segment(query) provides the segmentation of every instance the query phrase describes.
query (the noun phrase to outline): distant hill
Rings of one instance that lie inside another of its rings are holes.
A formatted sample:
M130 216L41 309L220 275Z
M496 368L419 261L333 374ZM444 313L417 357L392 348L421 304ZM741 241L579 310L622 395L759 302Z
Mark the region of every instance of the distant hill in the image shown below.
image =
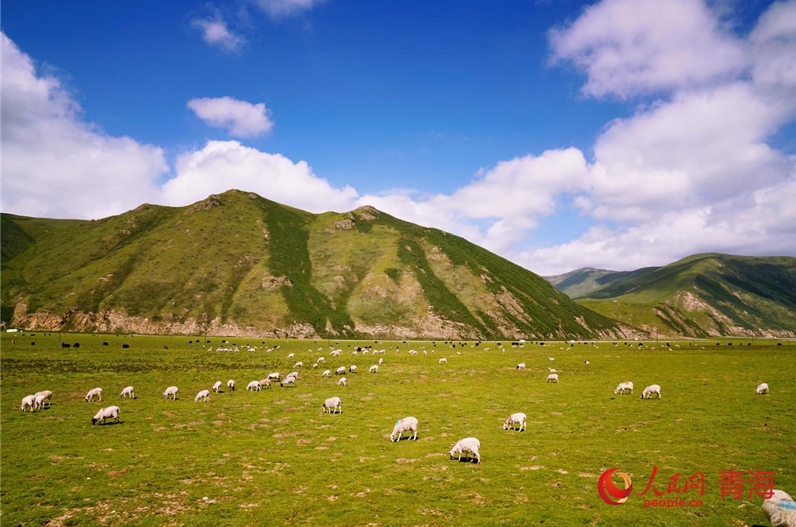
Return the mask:
M251 193L229 191L185 207L143 205L126 213L95 221L55 220L2 214L2 322L8 326L28 329L301 337L348 337L486 339L609 338L634 333L631 329L577 304L537 275L456 236L404 222L368 206L346 213L313 214L276 203Z
M615 271L590 268L582 268L564 274L544 277L548 281L558 289L574 299L584 297L614 282L627 279L643 276L656 270L658 267L650 267L632 271Z
M746 257L712 253L694 255L660 268L650 268L632 272L618 277L608 274L591 280L595 283L603 279L603 284L587 293L581 293L579 303L603 314L654 334L702 337L713 336L783 336L796 334L796 257ZM588 273L584 273L580 285L589 283Z

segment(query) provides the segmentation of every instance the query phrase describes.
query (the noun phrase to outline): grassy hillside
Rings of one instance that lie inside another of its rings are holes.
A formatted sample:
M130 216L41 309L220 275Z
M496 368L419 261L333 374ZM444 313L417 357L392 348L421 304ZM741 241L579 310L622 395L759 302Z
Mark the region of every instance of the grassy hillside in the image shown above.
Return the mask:
M658 269L657 267L650 267L632 271L614 271L589 268L583 268L560 275L544 277L548 281L558 289L574 299L588 296L592 293L618 281L625 281L631 279L642 277Z
M701 254L692 256L645 274L617 280L594 291L581 300L581 304L608 316L651 332L673 335L705 336L713 335L792 335L796 330L796 257L747 257L718 254Z
M95 221L50 220L3 215L2 312L4 324L30 329L309 337L313 336L344 337L362 336L414 338L584 338L619 335L624 330L611 320L581 306L536 275L456 236L404 222L367 206L347 213L312 214L284 206L250 193L230 191L186 207L141 206L127 213Z

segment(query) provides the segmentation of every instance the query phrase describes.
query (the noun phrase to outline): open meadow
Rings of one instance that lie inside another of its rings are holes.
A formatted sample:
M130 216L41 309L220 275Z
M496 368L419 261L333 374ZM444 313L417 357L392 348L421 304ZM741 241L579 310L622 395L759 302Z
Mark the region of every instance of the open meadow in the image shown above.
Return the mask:
M171 525L450 525L747 526L768 524L749 471L771 472L775 487L796 494L796 345L790 342L733 340L657 343L616 342L522 344L421 342L245 339L212 337L95 335L28 333L2 333L0 519L3 526L60 525L148 526ZM634 491L625 504L608 506L598 494L598 477L613 466L630 475ZM289 373L298 360L305 364L294 387L275 386L259 392L246 391L246 385L273 372ZM447 454L456 441L469 435L480 439L482 464L453 460ZM418 440L389 441L395 420L408 416L419 419ZM31 413L19 411L22 397L43 390L53 390L52 406ZM653 484L665 500L684 499L687 506L644 508L644 500L654 498L652 489L642 496L655 466L658 470ZM693 489L676 495L669 479L680 473L679 487L695 473L704 473L704 495ZM119 405L122 422L92 426L91 419L102 406ZM743 471L741 499L720 483L721 472ZM514 411L528 414L527 432L503 430L503 422ZM211 393L209 403L193 402L196 393L221 380L223 393ZM322 414L323 400L336 395L342 399L342 414ZM662 400L640 400L641 390L652 383L662 386ZM358 373L346 373L348 387L337 386L336 367L358 365ZM614 389L622 380L635 383L633 395L614 395ZM87 391L102 386L103 402L84 402ZM120 399L119 392L127 385L135 386L136 399ZM161 397L169 385L179 386L176 402ZM384 354L353 353L356 346L371 346ZM761 381L770 384L770 395L754 394ZM550 367L558 371L560 383L546 383ZM367 371L380 357L384 362L375 374ZM226 389L228 378L236 381L237 391ZM326 358L317 370L311 367L320 355ZM216 352L235 343L240 351ZM332 378L320 378L324 369L332 369Z

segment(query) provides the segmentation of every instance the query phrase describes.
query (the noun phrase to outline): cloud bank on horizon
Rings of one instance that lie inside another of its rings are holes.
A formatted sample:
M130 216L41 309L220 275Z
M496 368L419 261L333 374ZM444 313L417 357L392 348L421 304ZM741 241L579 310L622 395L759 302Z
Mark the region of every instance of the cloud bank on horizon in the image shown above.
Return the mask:
M38 70L33 58L2 33L2 211L38 217L98 218L127 211L145 202L181 206L232 188L255 192L269 199L313 212L345 211L367 204L405 220L455 233L541 274L555 274L586 266L622 270L665 264L696 252L725 252L741 254L796 254L796 158L774 146L770 138L796 119L796 0L771 4L745 36L730 31L702 0L603 0L584 9L576 20L548 30L550 67L571 68L585 76L580 96L601 101L637 101L632 115L607 122L588 153L572 146L522 154L481 169L451 193L429 193L416 189L361 193L349 185L338 186L314 173L308 162L260 150L235 140L210 140L200 147L187 148L170 161L164 148L109 134L84 119L76 99L58 78ZM267 105L226 96L197 98L184 102L198 119L237 138L262 136L278 128ZM566 208L588 220L589 230L576 238L544 246L533 242L537 230ZM233 51L246 44L218 16L195 23L207 45ZM257 4L270 18L278 19L313 9L314 0L258 0Z

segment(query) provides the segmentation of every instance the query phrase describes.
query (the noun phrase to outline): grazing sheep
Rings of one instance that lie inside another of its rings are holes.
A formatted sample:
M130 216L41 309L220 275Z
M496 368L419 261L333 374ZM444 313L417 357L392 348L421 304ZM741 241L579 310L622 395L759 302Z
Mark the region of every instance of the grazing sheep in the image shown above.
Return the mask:
M447 364L447 359L445 358L440 358L439 360L439 364Z
M262 388L269 389L271 386L272 382L270 379L266 378L259 381L258 382L261 387Z
M378 373L378 365L372 365L369 369L369 373Z
M351 365L349 368L349 372L352 373L356 373L357 371L357 366L355 365Z
M212 387L212 391L217 393L220 392L221 386L222 386L222 382L220 381L216 381Z
M341 350L335 350L331 352L331 356L335 357L339 357L341 354Z
M796 527L796 503L791 496L782 490L774 489L771 497L764 500L762 507L764 512L769 519L772 527Z
M168 399L170 395L175 402L176 400L176 396L178 391L178 387L176 386L169 386L164 392L162 396L162 397Z
M120 408L117 406L111 406L106 408L101 408L97 413L92 419L92 425L97 424L104 424L106 419L113 418L115 422L120 422Z
M337 368L335 374L338 375L344 375L346 371L345 367L344 366L340 366L342 367Z
M235 381L231 379L227 381L227 386L231 391L235 391Z
M289 360L294 359L294 353L290 353L287 355L287 359Z
M418 421L415 417L406 417L396 422L393 430L390 436L390 440L393 442L401 441L403 432L408 431L415 433L409 436L409 439L417 440L417 431Z
M520 370L525 370L526 366L525 363L519 363L516 367L515 369Z
M295 377L289 376L287 376L284 380L280 382L280 386L283 387L287 387L285 386L291 385L295 387Z
M588 366L589 364L590 366L590 361L586 360L585 359L584 364Z
M547 358L551 361L553 361L556 359L553 357L549 357Z
M317 358L316 362L321 363L325 362L325 358L322 356L321 356Z
M261 391L261 381L255 381L252 381L247 385L246 390L249 391ZM270 384L270 380L269 379L269 384Z
M510 428L514 429L514 426L518 424L520 432L527 430L527 416L523 413L520 412L511 414L503 424L503 429L507 430Z
M31 413L32 412L34 411L35 399L35 395L28 395L22 399L21 405L21 409L23 412L27 409L25 408L30 408Z
M295 363L294 366L295 369L302 369L303 367L303 362L301 361L299 361Z
M342 403L340 397L332 397L325 400L322 409L323 412L336 413L342 413Z
M477 464L481 462L479 450L480 448L480 442L477 438L469 437L460 440L454 445L449 454L452 460L457 453L458 455L458 460L461 461L462 455L464 453L470 453L475 456Z
M548 375L547 380L548 383L558 383L559 379L558 374L556 373L550 373L552 374Z
M38 392L34 395L34 407L37 409L42 409L46 401L48 408L50 405L53 392L49 390Z
M273 372L266 377L271 380L279 381L281 376L279 372Z
M201 400L206 403L209 399L210 394L209 390L205 389L206 390L202 390L196 395L195 399L195 403Z
M101 403L102 399L102 388L98 387L90 390L85 397L85 401L88 402L92 401L95 396L98 397L98 398Z
M620 382L617 386L614 391L615 394L623 394L627 392L631 394L633 393L634 386L633 382L628 381L626 382Z
M767 383L761 383L756 389L756 394L760 395L769 393L769 387Z
M650 399L653 393L657 394L659 400L661 397L661 389L660 385L655 384L646 387L643 391L641 395L641 399Z
M135 398L134 390L133 386L127 386L121 391L120 396L120 397L124 397Z
M331 370L326 370L322 373L321 377L324 378L330 378L331 376Z
M346 377L341 377L338 382L338 386L347 386L347 381Z
M549 372L551 373L555 373L558 371L554 368L552 368L548 367Z
M382 365L383 363L383 358L379 358L378 365Z

